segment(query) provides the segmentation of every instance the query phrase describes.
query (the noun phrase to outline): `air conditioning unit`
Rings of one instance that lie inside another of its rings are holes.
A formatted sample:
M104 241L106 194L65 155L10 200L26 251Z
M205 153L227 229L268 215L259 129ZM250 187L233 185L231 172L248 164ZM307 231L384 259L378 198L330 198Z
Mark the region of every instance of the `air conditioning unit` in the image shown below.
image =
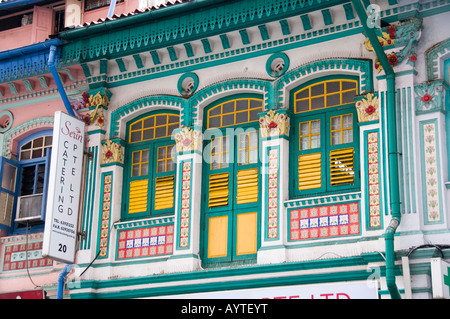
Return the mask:
M22 223L31 223L41 221L41 216L42 202L43 194L35 194L31 195L22 196L18 197L16 216L15 222Z

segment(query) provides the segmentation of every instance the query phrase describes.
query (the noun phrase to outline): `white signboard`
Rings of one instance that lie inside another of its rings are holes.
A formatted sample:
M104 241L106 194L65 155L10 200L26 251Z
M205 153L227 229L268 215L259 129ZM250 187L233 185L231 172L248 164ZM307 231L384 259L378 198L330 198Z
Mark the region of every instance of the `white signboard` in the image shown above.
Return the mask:
M450 263L445 261L440 258L431 258L431 270L432 284L433 298L438 299L450 299Z
M378 287L376 281L369 280L364 281L341 283L306 285L302 285L284 286L265 288L236 290L215 292L188 294L183 295L165 296L163 298L168 299L172 298L183 299L378 299Z
M85 123L60 111L59 111L55 113L51 162L49 176L48 192L43 247L43 256L60 261L73 264L75 256L78 215L80 196L84 142L84 129Z

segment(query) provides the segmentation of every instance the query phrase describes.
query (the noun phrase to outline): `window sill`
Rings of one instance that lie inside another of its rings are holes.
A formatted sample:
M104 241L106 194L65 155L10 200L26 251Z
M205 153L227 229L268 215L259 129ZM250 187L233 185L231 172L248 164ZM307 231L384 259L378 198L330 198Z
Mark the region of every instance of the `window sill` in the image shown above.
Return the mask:
M235 267L245 266L252 265L256 265L257 263L257 259L255 258L248 258L248 259L232 261L223 262L203 263L202 262L202 267L205 269L217 269Z
M349 193L358 192L361 190L359 187L351 187L347 188L334 191L324 192L310 193L302 195L291 196L290 200L296 200L308 198L312 198L328 196L332 195L345 194Z
M284 206L288 208L309 205L317 205L330 204L344 200L359 200L361 197L361 188L351 188L332 192L317 193L294 197L284 202Z
M161 215L153 217L145 218L141 218L121 220L114 223L114 228L117 229L124 229L139 226L149 226L162 225L172 223L174 222L174 214L164 214L166 215Z

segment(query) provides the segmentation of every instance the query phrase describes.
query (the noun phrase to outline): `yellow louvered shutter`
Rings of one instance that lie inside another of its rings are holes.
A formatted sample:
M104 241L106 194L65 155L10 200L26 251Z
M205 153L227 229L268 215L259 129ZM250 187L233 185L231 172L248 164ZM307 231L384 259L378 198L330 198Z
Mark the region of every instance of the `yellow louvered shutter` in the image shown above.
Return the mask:
M157 210L164 209L173 208L174 196L174 175L168 175L170 176L158 177L155 180L155 184L154 209Z
M213 207L224 206L228 205L229 199L229 173L228 172L224 173L211 174L209 181L209 201L208 205L210 208Z
M330 182L331 186L346 184L350 184L354 182L355 178L354 163L354 149L352 146L351 148L339 149L330 151Z
M313 153L315 154L300 155L298 158L298 186L299 190L305 190L310 189L321 188L322 184L321 166L321 153Z
M131 213L138 213L147 211L148 191L148 179L143 180L130 181L129 207L128 212Z
M237 204L253 203L258 201L258 168L253 168L251 169L239 170L237 174L237 197L236 195Z

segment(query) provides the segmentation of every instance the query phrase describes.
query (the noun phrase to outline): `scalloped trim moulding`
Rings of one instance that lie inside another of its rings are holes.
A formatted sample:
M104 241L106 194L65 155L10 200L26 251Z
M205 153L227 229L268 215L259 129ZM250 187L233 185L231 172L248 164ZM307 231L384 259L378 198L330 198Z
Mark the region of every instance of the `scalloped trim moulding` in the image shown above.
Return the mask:
M25 122L13 128L5 134L2 145L1 155L10 159L13 152L17 147L19 141L35 132L45 129L53 128L54 117L41 117L39 118L33 119Z

